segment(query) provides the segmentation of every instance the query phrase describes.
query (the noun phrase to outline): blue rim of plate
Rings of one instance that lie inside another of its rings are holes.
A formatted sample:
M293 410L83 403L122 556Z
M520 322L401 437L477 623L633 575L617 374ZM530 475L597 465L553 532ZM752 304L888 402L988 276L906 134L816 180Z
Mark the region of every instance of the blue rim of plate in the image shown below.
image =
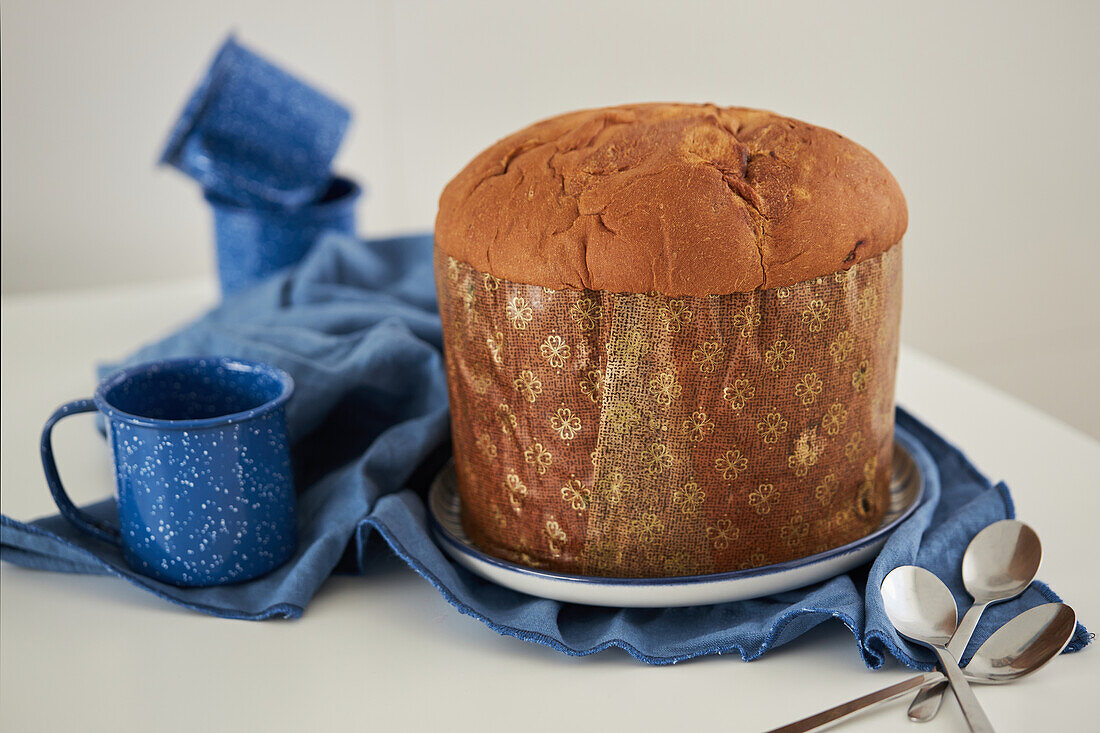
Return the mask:
M917 442L915 438L899 428L895 428L895 446L890 489L892 508L895 494L916 492L900 512L889 511L878 529L850 543L810 556L748 569L697 575L656 578L591 576L562 573L528 567L492 556L479 549L468 538L457 536L436 517L436 502L447 500L440 494L449 490L444 487L445 474L453 473L453 458L436 476L429 491L427 506L428 520L434 536L460 554L507 571L540 578L584 585L617 586L677 586L729 581L763 576L792 570L850 554L886 538L920 506L924 499L926 491L925 480L908 444ZM457 512L461 502L456 492L449 492L452 498L452 512ZM915 491L909 486L916 481Z

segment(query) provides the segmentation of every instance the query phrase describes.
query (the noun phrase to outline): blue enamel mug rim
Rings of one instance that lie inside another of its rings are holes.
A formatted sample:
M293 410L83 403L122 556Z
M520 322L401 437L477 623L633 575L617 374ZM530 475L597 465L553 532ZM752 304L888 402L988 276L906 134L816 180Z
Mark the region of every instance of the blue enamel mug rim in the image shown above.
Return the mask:
M96 406L106 417L137 426L171 430L191 430L229 425L250 420L279 408L289 400L294 390L294 380L286 371L267 363L227 356L211 356L207 357L177 357L145 362L121 369L108 376L98 385L93 398ZM165 371L185 365L205 367L220 367L234 371L266 376L275 380L281 387L279 394L260 405L247 410L207 418L191 419L171 419L153 418L126 412L111 404L106 395L114 388L128 380L140 375L158 371Z
M60 406L52 413L43 426L40 441L40 454L48 488L62 516L78 529L105 542L122 547L122 537L118 528L109 523L95 518L76 507L64 489L53 453L52 430L61 419L75 414L99 412L109 419L121 421L132 425L163 430L194 430L225 426L250 420L283 407L293 393L294 385L292 377L283 370L266 363L226 356L209 356L205 357L179 357L145 362L118 370L100 382L92 398L72 400ZM207 418L175 420L152 418L126 412L109 403L107 395L111 389L136 376L186 365L229 368L275 379L280 386L279 394L256 407L234 413Z

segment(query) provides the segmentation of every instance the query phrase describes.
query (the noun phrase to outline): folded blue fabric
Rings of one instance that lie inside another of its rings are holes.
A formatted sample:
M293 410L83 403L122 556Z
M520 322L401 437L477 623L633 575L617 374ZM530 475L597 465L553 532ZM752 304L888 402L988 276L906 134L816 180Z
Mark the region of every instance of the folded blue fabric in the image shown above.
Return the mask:
M615 609L566 604L523 595L484 581L449 561L429 536L424 499L427 485L448 456L447 400L431 260L432 238L419 236L365 242L330 234L294 269L229 300L184 330L133 355L128 362L183 355L223 354L273 363L294 375L298 391L287 407L299 487L300 549L291 562L264 578L231 586L185 589L163 584L130 571L116 548L81 534L57 515L23 524L4 516L0 528L0 559L35 569L117 575L172 602L214 615L245 619L299 616L325 579L339 569L362 572L385 545L371 540L375 533L458 609L500 632L579 656L618 646L648 664L671 663L702 655L733 652L750 661L833 618L850 630L866 665L880 667L888 652L910 667L931 668L932 656L897 636L886 619L878 587L888 570L909 562L929 568L949 584L961 609L969 604L959 572L962 553L972 536L991 522L1014 516L1013 503L1004 484L992 485L959 451L900 408L896 425L925 475L927 496L915 513L893 534L873 565L813 586L761 599L701 607L662 609ZM1026 608L1058 598L1038 581L1021 598L989 608L966 656L999 625ZM112 517L116 507L110 499L88 509L100 517ZM1082 649L1090 638L1080 625L1068 650Z

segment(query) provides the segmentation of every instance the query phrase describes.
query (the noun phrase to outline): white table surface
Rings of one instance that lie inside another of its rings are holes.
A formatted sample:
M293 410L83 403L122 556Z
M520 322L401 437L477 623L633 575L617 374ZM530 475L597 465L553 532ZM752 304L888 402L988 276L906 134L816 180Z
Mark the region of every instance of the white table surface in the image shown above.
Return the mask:
M829 623L753 663L718 656L667 667L646 667L618 649L579 659L498 634L453 610L433 588L396 560L369 576L331 578L298 621L243 622L217 619L172 606L119 580L28 571L3 563L0 570L0 728L6 731L57 730L508 730L655 730L753 731L772 727L905 678L910 672L892 660L876 674L865 669L846 629ZM1020 517L1032 524L1044 541L1042 576L1073 605L1084 622L1100 629L1100 590L1095 569L1100 503L1100 444L1037 411L911 349L902 349L898 400L965 450L983 471L1010 484ZM127 289L15 297L3 299L0 509L19 520L54 512L36 450L41 424L54 407L66 399L91 395L94 362L120 356L184 320L215 297L209 282L185 282ZM1061 657L1039 675L1012 686L979 688L978 696L999 731L1097 731L1096 713L1089 714L1098 686L1098 650ZM60 469L77 504L102 497L113 489L108 456L88 419L63 422L55 434ZM843 731L912 730L900 703L845 723ZM955 701L949 701L938 718L920 732L965 730Z

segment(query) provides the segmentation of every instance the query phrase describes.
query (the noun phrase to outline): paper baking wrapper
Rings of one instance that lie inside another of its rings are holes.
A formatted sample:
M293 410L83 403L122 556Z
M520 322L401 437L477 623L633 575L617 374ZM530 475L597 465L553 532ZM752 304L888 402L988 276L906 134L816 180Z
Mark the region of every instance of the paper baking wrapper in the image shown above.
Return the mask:
M492 555L534 567L590 575L629 577L679 576L742 569L803 557L858 539L876 528L886 510L893 441L893 405L901 294L901 245L850 269L783 288L709 297L674 297L581 290L553 290L499 279L437 252L437 283L444 334L456 465L464 527L473 541Z

